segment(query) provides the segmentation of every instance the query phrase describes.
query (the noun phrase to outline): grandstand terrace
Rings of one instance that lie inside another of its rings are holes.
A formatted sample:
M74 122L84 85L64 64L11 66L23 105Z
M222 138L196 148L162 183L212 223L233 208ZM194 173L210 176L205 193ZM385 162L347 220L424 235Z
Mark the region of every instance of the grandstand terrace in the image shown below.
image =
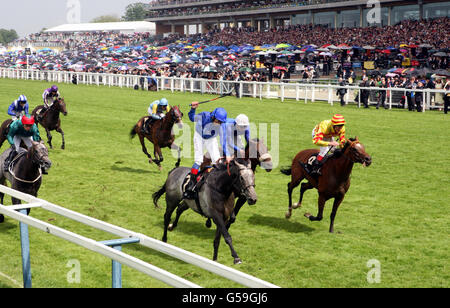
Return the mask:
M226 0L220 1L214 0L210 1L196 0L156 0L149 3L148 8L147 21L156 22L156 34L174 33L183 34L206 33L212 30L227 27L252 27L258 31L265 31L272 28L294 25L321 25L333 28L378 26L394 25L404 20L411 19L415 20L442 17L450 17L450 1L429 0L379 0L381 11L379 23L372 23L367 17L374 4L369 5L367 0L349 0L345 1L333 0L266 0L244 1Z

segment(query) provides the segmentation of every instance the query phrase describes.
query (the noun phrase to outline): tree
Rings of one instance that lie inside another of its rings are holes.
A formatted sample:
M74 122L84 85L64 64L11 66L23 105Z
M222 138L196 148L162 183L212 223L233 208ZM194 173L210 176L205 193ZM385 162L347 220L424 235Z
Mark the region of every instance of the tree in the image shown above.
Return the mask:
M91 23L98 23L115 22L119 22L122 20L116 15L104 15L97 17L92 20L91 19Z
M145 3L138 2L138 3L129 4L126 8L126 10L125 15L121 18L125 21L141 21L145 19L147 11Z
M1 29L0 30L0 43L5 45L17 39L18 39L18 35L16 31L12 29L11 30Z

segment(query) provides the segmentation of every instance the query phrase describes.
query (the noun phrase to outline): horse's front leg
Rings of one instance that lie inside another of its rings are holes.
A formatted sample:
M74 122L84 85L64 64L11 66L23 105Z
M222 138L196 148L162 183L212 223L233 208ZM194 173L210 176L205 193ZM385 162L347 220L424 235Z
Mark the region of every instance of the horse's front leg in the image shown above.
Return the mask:
M175 150L177 151L177 155L178 155L177 161L175 165L175 167L179 167L180 166L181 158L181 148L175 144L173 142L170 146L171 150Z
M317 216L313 216L309 213L305 213L305 217L309 218L310 221L321 221L323 217L323 212L326 199L323 195L324 194L319 194L318 203L318 212Z
M64 133L62 129L60 128L62 127L58 127L56 130L57 132L61 134L62 138L62 142L61 149L65 149L65 144Z
M154 152L155 162L158 166L160 170L161 172L162 170L161 162L164 160L161 149L159 145L155 145L154 148Z
M216 233L216 237L214 243L214 251L213 260L216 261L217 259L219 243L220 243L220 234L223 236L225 241L228 245L230 249L232 257L234 258L234 264L241 264L242 262L240 258L238 256L232 244L232 239L225 224L223 217L219 214L218 214L213 217L213 220L217 227Z
M330 215L330 226L329 231L330 233L334 233L334 220L338 209L343 200L345 195L343 194L341 194L336 197L335 197L331 214Z
M50 149L53 149L52 142L52 136L49 129L46 128L46 132L48 140L48 142Z

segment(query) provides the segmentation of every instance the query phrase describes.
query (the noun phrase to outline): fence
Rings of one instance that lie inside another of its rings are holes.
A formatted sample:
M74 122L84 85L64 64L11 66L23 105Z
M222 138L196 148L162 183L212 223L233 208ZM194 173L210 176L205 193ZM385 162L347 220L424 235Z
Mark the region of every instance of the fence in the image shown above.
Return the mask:
M355 103L361 108L361 101L355 98L361 98L361 91L366 90L370 91L369 104L376 104L379 92L386 91L386 103L389 109L393 107L407 108L405 97L412 91L416 95L422 93L422 111L443 107L436 103L438 96L449 92L444 90L392 88L362 87L347 85L343 87L335 84L299 83L254 82L215 80L196 78L162 77L153 77L157 82L155 89L206 94L234 94L239 97L245 96L262 99L280 99L282 102L287 99L293 99L297 101L304 100L305 103L319 101L325 101L332 105L338 101L337 90L343 88L347 90L344 98L345 104ZM43 80L58 83L68 83L73 82L78 84L126 87L132 88L136 86L142 89L149 89L149 78L138 75L105 74L97 73L62 71L47 71L0 68L0 78L7 78L33 80Z
M30 255L28 231L28 225L108 257L113 260L113 287L121 287L119 263L124 264L174 287L195 288L200 286L120 251L120 246L129 243L136 243L189 263L248 287L257 288L273 288L278 287L270 283L179 248L152 238L93 218L64 208L46 201L1 185L0 192L4 193L26 202L26 204L7 206L0 204L0 214L10 217L20 222L22 257L22 262L24 287L32 287L31 276ZM121 239L102 242L93 240L26 215L26 209L38 207L44 209L89 226L112 234L121 237Z

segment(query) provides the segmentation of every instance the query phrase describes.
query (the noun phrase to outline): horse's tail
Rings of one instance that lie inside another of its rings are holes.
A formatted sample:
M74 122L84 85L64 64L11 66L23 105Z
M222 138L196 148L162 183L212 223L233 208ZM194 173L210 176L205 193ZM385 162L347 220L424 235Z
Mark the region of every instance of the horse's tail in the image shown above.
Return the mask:
M281 173L285 174L286 175L291 175L292 171L292 168L291 167L287 167L285 168L280 168Z
M164 184L161 188L161 189L156 192L152 194L153 202L155 206L155 208L159 208L158 203L157 203L160 197L166 193L166 184Z
M137 133L136 131L137 123L136 126L135 124L130 132L130 137L131 139L134 138Z

